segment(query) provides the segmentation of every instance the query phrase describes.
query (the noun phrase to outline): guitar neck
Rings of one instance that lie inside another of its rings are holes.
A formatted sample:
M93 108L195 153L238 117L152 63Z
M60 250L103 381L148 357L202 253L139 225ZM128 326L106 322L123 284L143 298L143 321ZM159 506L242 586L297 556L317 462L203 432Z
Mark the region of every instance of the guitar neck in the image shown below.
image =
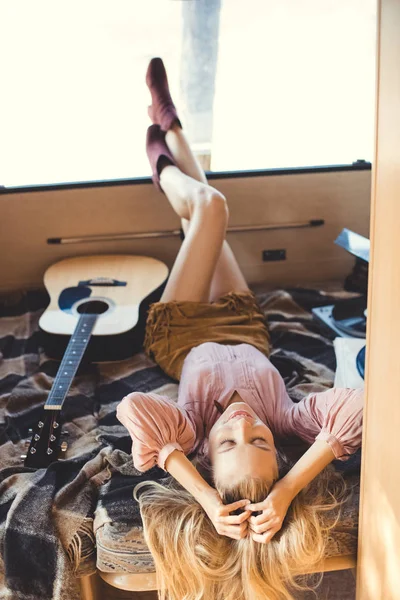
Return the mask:
M66 397L86 349L98 317L98 314L83 314L81 315L69 342L56 376L48 398L44 406L45 410L60 410Z

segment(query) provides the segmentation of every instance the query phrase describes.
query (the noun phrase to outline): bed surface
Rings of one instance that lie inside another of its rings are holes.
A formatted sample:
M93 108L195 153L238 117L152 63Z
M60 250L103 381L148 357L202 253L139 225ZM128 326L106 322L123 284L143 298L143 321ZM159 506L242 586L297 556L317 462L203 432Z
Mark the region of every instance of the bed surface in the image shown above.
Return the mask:
M165 477L165 473L156 467L143 475L134 469L130 453L131 440L125 429L115 418L116 405L128 393L135 390L162 393L176 401L178 385L141 352L124 361L87 365L79 369L63 409L64 428L70 434L67 459L46 470L31 471L20 461L27 429L36 423L57 371L58 363L44 355L37 321L49 301L44 289L22 293L3 294L0 298L0 534L1 561L0 596L13 593L12 597L24 599L29 590L29 600L67 597L71 600L80 598L75 576L93 573L97 567L104 572L144 573L154 571L153 561L143 539L140 515L132 494L133 488L139 480ZM312 318L311 308L352 296L344 291L328 292L300 289L265 291L259 286L255 291L268 322L273 346L271 360L281 373L292 400L298 401L310 392L323 391L333 386L335 373L335 355L332 335ZM328 544L328 556L356 554L359 489L360 451L345 462L334 461L335 468L341 470L352 491L344 508L342 517ZM61 578L63 582L63 593L48 583Z

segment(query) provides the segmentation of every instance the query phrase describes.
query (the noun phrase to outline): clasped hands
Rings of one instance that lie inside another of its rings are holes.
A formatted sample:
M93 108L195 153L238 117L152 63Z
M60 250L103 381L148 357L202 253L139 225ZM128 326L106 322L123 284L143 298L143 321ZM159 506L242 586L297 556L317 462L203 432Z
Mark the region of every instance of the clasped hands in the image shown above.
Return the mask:
M290 490L278 481L264 501L252 504L249 500L244 499L228 505L224 505L217 491L207 494L207 498L202 505L218 533L233 539L241 539L250 535L254 541L267 544L281 528L284 519L293 497ZM236 516L229 513L241 508L246 509ZM251 513L263 511L256 516Z

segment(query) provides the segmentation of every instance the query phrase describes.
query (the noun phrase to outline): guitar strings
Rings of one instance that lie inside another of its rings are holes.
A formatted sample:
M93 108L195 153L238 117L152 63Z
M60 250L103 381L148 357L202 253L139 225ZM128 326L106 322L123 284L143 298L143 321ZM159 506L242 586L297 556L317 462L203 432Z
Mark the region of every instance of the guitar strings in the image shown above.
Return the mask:
M47 444L47 454L49 455L53 453L50 447L51 441L52 443L51 437L55 428L54 425L56 417L55 413L53 412L50 418L50 424L48 437ZM29 449L30 454L34 450L33 454L36 452L36 448L38 440L35 439L38 434L34 433L32 437ZM87 302L81 314L88 314L88 310L90 306L90 302ZM61 362L60 364L59 370L61 367ZM57 423L57 428L59 425ZM78 321L79 323L79 318ZM56 376L57 378L57 373ZM54 381L53 384L54 386Z

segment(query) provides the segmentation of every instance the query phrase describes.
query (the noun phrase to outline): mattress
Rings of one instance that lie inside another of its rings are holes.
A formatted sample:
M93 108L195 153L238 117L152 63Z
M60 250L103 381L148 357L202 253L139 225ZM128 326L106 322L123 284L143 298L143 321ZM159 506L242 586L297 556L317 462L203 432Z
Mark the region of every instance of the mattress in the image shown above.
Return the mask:
M0 547L2 551L0 593L21 599L30 585L30 599L58 599L55 590L48 587L48 581L62 579L65 592L71 600L80 596L75 577L92 573L98 568L106 572L149 573L154 571L154 564L144 540L140 514L132 495L134 486L145 479L164 479L165 473L156 467L143 475L134 468L130 452L131 440L126 430L116 418L116 406L125 395L133 391L162 393L176 402L178 384L171 379L141 351L124 360L84 365L79 369L63 408L64 428L70 439L65 460L46 470L25 469L21 461L28 428L36 423L60 365L44 353L38 322L49 300L45 289L1 295L0 301ZM332 333L312 318L311 308L344 300L352 295L342 290L328 291L299 288L271 291L259 285L254 290L269 327L272 345L271 360L283 377L290 396L295 403L311 392L325 391L333 386L336 364ZM340 520L328 541L327 556L356 554L359 493L360 450L346 462L334 461L335 468L341 471L351 491ZM36 553L40 541L41 554ZM12 565L7 557L13 556Z
M344 291L326 293L322 291L298 289L268 291L255 290L269 327L273 349L270 359L283 376L291 399L297 402L310 392L323 391L333 386L336 363L332 332L313 319L310 308L349 297ZM102 487L96 511L94 524L97 546L97 566L100 571L111 573L151 573L155 571L153 560L144 540L142 527L136 503L133 498L133 489L139 479L128 471L132 468L131 462L125 462L122 469L114 473L113 478ZM345 478L349 494L342 508L340 521L329 536L325 557L356 555L359 499L359 486L361 450L345 462L334 461L333 465ZM177 384L168 384L152 390L177 400ZM307 448L300 443L291 447L291 451L300 454Z

